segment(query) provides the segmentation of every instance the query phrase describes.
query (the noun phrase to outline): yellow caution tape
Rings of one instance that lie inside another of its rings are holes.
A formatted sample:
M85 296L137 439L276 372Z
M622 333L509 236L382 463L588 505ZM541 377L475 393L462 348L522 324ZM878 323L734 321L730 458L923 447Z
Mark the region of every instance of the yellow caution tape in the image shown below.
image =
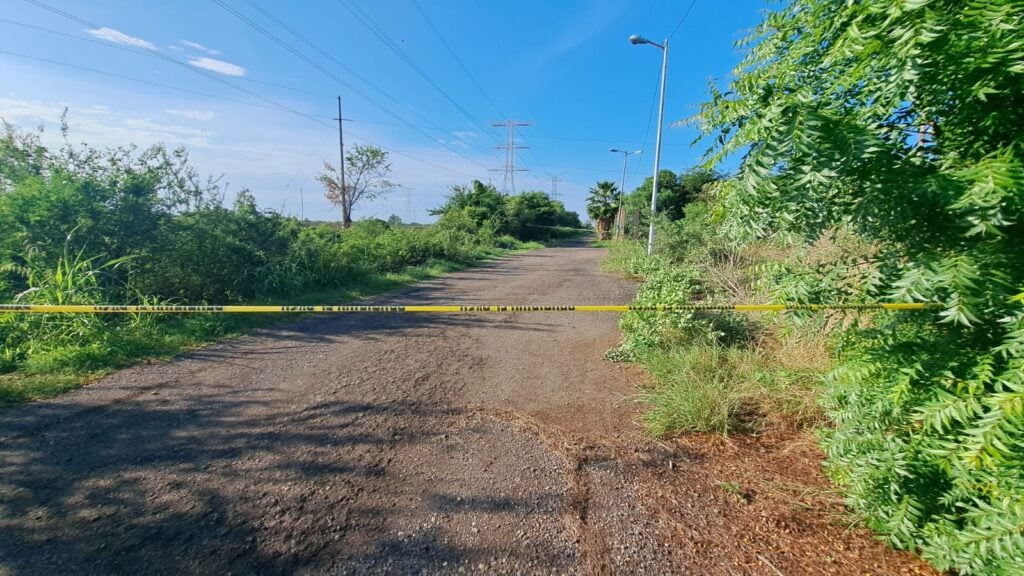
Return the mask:
M743 304L637 305L520 306L510 305L342 305L279 306L265 305L58 305L0 304L0 313L243 313L433 313L520 312L662 312L717 311L754 312L766 311L877 310L900 311L939 309L943 305L936 303L864 303L860 304Z

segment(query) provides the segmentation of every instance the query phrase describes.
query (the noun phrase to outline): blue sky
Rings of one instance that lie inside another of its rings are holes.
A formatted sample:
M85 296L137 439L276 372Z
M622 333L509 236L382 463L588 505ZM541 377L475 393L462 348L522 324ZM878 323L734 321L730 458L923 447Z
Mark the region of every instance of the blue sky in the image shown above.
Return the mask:
M188 146L197 167L206 174L223 175L233 191L249 187L261 206L313 219L337 219L315 178L323 160L338 161L335 94L343 97L346 144L369 142L392 151L394 181L403 186L385 199L357 207L356 217L399 215L405 220L428 221L426 210L439 204L450 186L477 178L502 187L504 158L504 131L490 123L510 118L533 123L518 130L519 144L531 146L517 153L517 189L550 190L554 174L561 200L582 215L588 188L598 180L620 180L623 157L608 152L609 147L644 149L644 154L629 163L628 190L652 172L655 126L651 118L662 56L656 47L630 45L628 35L641 34L659 42L672 32L692 0L515 0L327 0L292 2L273 0L104 0L39 0L74 19L23 0L4 0L0 18L0 117L23 128L45 125L47 143L59 143L59 115L68 106L72 141L104 146L163 143ZM690 147L695 131L666 125L693 114L706 96L709 79L724 80L741 56L733 44L761 20L765 0L698 0L671 41L662 166L678 171L694 164L702 149ZM301 57L240 19L233 11L279 39ZM96 70L152 83L100 74ZM434 30L458 56L456 60Z

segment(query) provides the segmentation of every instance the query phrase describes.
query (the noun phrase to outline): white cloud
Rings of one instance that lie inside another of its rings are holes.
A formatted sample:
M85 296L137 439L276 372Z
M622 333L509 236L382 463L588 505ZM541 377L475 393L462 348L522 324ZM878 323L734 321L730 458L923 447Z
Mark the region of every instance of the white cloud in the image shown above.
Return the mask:
M215 112L203 110L188 110L168 109L164 109L164 112L171 115L178 116L195 120L211 120L216 116Z
M189 64L196 67L216 72L222 74L232 76L241 77L246 75L246 71L243 67L230 63L219 60L203 57L205 58L192 58L188 60Z
M148 41L128 35L114 29L104 27L102 28L86 29L87 33L97 38L119 44L127 45L151 50L155 50L156 46Z
M212 145L210 132L186 126L158 123L137 115L128 113L118 113L72 103L45 103L38 101L0 98L0 117L17 125L25 126L46 125L47 132L43 142L52 145L59 145L59 141L47 138L58 138L60 117L65 105L70 108L69 124L71 129L71 142L86 142L99 147L125 145L133 143L145 147L162 142L177 145L181 144L196 148L207 148Z
M183 46L194 49L205 53L212 56L215 55L220 54L220 51L208 48L201 44L200 43L187 40L181 40L180 43Z

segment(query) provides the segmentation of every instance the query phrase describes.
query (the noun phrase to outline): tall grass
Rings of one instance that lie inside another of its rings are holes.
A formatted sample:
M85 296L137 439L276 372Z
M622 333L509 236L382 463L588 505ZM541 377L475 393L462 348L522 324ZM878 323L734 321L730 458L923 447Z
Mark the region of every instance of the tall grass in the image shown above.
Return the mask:
M653 436L667 436L689 432L749 432L769 428L814 426L823 420L816 396L819 379L830 364L823 321L772 314L748 315L730 312L683 312L667 314L629 312L620 321L624 336L620 346L607 354L612 360L637 362L647 368L653 379L636 397L646 408L642 422ZM700 202L687 209L688 218L678 222L659 222L659 251L649 258L641 241L612 244L603 267L641 280L634 304L742 303L759 295L757 266L764 255L789 257L784 245L755 244L734 249L717 237L708 220L708 210Z
M784 366L786 359L770 352L752 348L723 346L715 343L694 343L687 345L648 351L638 359L653 377L653 381L638 393L636 400L648 406L642 420L651 435L661 437L690 432L748 432L772 429L809 427L824 421L816 400L816 388L820 373L812 368L791 369Z
M726 433L737 428L745 429L753 425L752 412L757 410L755 401L764 383L759 381L766 375L763 358L755 351L723 347L707 344L697 344L674 349L649 352L639 359L654 378L654 383L638 395L637 399L649 407L643 418L648 431L657 437L684 432L712 431Z

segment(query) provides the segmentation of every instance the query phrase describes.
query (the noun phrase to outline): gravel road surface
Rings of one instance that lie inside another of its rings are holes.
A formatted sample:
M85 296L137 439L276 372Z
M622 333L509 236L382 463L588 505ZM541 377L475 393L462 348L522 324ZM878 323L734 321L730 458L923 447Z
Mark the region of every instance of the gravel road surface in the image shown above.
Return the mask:
M629 398L644 377L636 368L604 361L601 355L619 341L616 314L513 313L477 315L403 314L310 317L190 353L172 362L142 365L115 374L59 399L0 412L0 574L613 574L721 573L726 574L917 572L918 564L842 527L823 537L812 532L744 539L734 532L753 516L773 515L716 488L715 460L693 448L649 441L635 423L637 406ZM631 301L635 284L597 270L604 251L580 245L532 251L424 283L376 302L390 304L611 304Z

